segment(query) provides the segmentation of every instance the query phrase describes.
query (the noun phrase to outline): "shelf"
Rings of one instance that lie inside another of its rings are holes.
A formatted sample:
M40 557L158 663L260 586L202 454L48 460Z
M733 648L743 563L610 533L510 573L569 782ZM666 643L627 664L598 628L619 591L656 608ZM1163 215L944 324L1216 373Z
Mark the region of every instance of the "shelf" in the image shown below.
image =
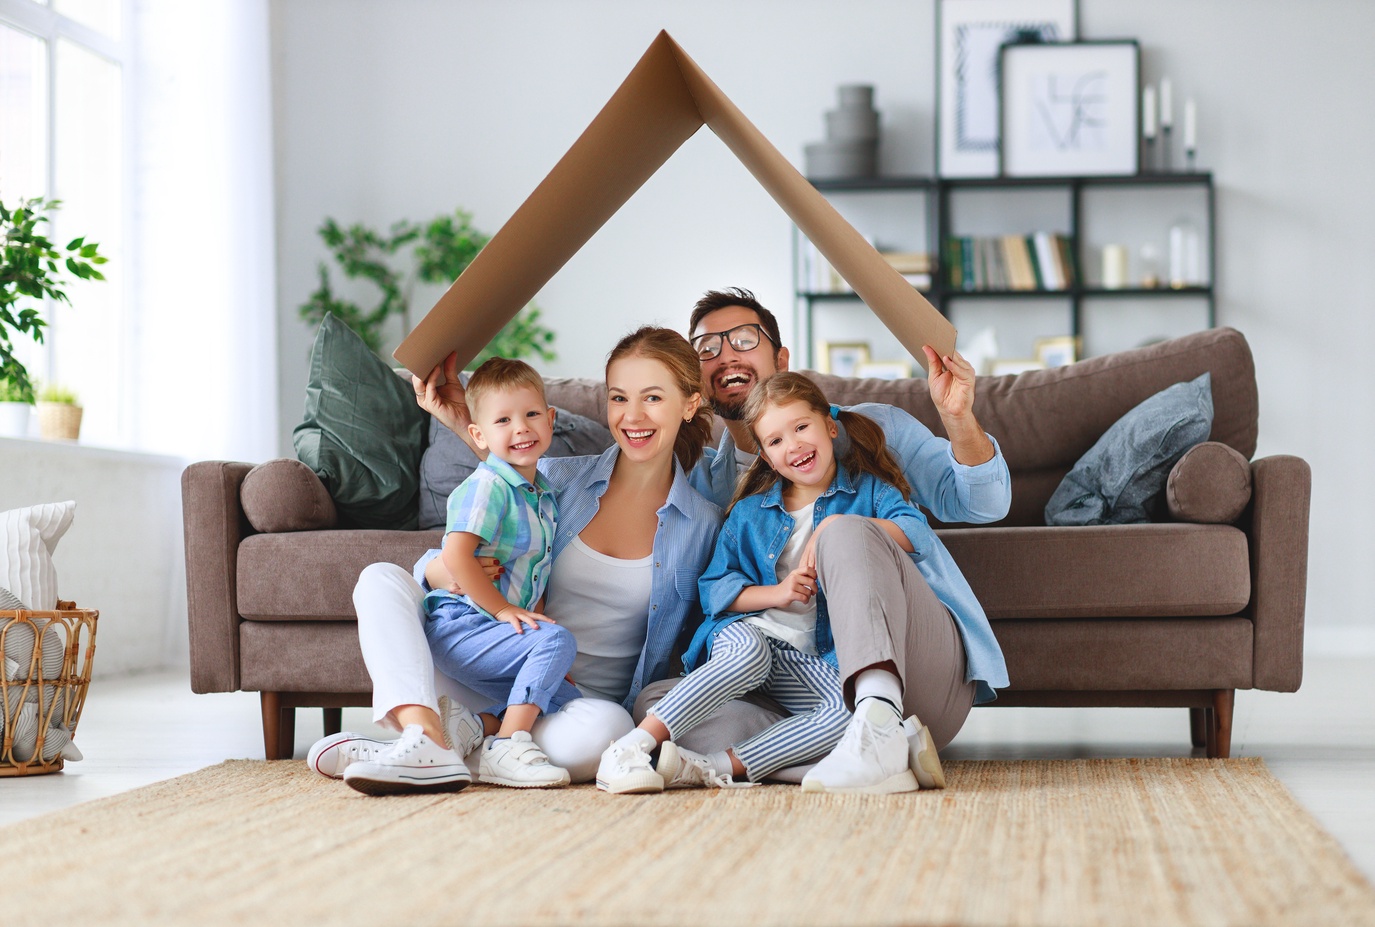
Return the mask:
M935 188L936 182L933 178L921 176L896 176L892 177L860 178L840 180L809 179L808 182L820 192L886 192L910 190L929 190Z
M1063 290L968 290L948 288L942 290L940 295L946 298L1092 298L1105 297L1116 298L1197 296L1210 297L1214 294L1211 286L1189 286L1177 288L1167 287L1145 288L1139 287L1125 288L1075 287Z
M1207 185L1212 182L1211 172L1172 172L1168 173L1148 173L1129 175L1107 175L1030 177L941 178L936 182L941 186L952 188L993 188L1000 189L1020 187L1058 187L1102 185L1107 186L1174 186Z

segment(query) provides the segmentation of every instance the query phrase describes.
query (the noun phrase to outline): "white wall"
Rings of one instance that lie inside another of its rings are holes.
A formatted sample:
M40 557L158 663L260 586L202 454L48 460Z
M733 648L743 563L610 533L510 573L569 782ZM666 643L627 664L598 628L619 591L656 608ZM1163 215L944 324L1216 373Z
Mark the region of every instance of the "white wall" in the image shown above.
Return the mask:
M933 166L933 9L929 0L669 0L651 4L629 0L377 3L366 0L273 0L273 29L282 451L290 454L290 429L301 416L310 332L295 316L324 253L313 230L325 216L383 226L399 218L423 219L463 205L489 233L498 229L595 115L661 28L665 27L784 154L800 165L803 145L823 136L822 118L841 82L873 82L885 126L884 173L929 173ZM1358 270L1375 250L1375 175L1357 159L1375 149L1375 122L1369 118L1375 63L1366 46L1375 26L1375 6L1356 0L1295 5L1281 0L1164 0L1150 5L1080 0L1080 33L1085 38L1136 37L1142 42L1144 79L1173 78L1177 96L1198 100L1200 165L1214 171L1218 187L1218 322L1244 331L1256 355L1261 393L1261 453L1301 453L1315 469L1309 608L1311 636L1375 633L1369 604L1375 597L1375 546L1361 516L1375 510L1369 481L1346 478L1372 457L1373 299ZM559 339L555 374L595 375L613 336L642 321L683 326L687 308L706 288L744 284L791 321L790 223L708 130L703 130L642 189L537 297ZM426 293L415 300L422 313L434 299Z

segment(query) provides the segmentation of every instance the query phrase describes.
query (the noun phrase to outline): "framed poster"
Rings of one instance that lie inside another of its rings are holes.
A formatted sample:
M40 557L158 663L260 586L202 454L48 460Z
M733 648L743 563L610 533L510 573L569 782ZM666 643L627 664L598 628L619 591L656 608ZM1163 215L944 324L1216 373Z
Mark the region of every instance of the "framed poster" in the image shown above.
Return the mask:
M1139 83L1139 45L1133 40L1044 45L1006 45L1001 51L1001 174L1012 177L1043 176L1129 175L1138 173L1140 144Z
M1077 0L937 0L937 173L945 177L989 177L998 175L999 129L999 50L1007 43L1071 42L1077 38Z

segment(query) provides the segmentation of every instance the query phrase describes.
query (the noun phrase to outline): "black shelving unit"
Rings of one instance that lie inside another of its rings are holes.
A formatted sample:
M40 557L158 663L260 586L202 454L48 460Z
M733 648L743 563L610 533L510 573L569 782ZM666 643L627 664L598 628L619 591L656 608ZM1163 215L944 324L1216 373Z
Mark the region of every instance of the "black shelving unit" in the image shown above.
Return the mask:
M940 255L943 243L952 235L953 195L964 190L995 190L1060 189L1069 197L1070 238L1081 279L1086 265L1081 234L1084 221L1084 192L1094 188L1129 187L1168 187L1201 188L1206 192L1207 284L1181 287L1141 287L1107 288L1080 284L1061 290L958 290L947 285L948 271L938 263L931 288L923 293L939 311L948 316L953 303L964 300L1060 300L1069 303L1069 334L1077 340L1082 335L1083 307L1086 300L1137 298L1160 299L1184 296L1206 299L1208 328L1216 326L1216 199L1211 172L1177 172L1115 176L987 178L938 178L914 176L849 180L816 180L811 183L821 193L922 193L928 250ZM814 312L816 304L858 300L853 293L810 292L799 288L796 292L796 321L800 341L805 344L807 366L815 366ZM794 284L800 279L800 233L793 229Z

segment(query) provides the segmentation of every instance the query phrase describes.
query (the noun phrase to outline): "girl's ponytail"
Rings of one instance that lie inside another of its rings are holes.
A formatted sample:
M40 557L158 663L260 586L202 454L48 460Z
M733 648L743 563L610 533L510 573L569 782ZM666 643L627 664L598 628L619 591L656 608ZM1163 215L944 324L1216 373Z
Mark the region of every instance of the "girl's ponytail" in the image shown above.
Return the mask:
M888 448L882 430L874 420L857 412L840 410L836 419L844 425L849 439L849 446L842 460L846 469L852 473L866 472L898 489L905 500L910 501L911 487L897 460Z

